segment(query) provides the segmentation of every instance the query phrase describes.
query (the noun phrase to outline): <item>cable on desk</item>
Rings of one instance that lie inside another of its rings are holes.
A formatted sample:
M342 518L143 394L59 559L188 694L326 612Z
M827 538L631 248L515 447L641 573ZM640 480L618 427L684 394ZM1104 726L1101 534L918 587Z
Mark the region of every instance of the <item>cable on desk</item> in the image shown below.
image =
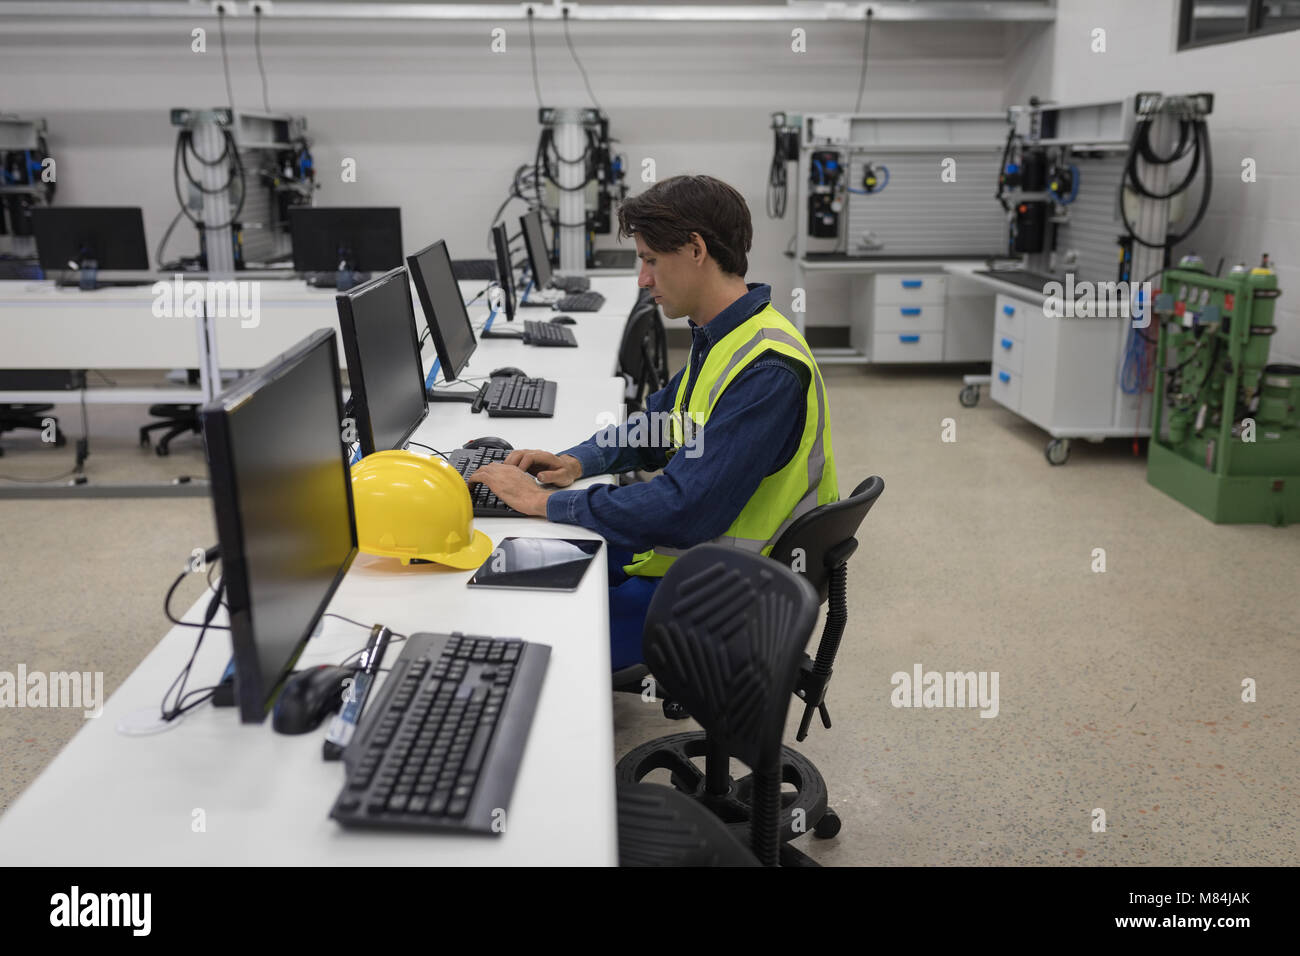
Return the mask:
M419 442L412 441L408 441L408 445L413 445L424 448L436 454L446 460L450 463L447 455L437 449ZM348 620L345 617L344 620Z
M208 629L229 631L229 627L211 625L211 622L222 602L224 582L209 601L202 625L186 625L200 628L190 658L164 694L160 707L161 719L169 722L211 699L217 687L213 686L186 692L184 687ZM168 593L168 600L180 579L179 577ZM174 702L169 708L167 700L175 694ZM165 612L171 617L165 600ZM197 695L198 699L190 702L190 698ZM188 567L180 577L190 572ZM173 618L174 623L185 624L177 621Z
M168 590L164 600L164 612L169 621L175 625L194 628L230 631L229 625L213 625L206 623L212 619L210 615L203 624L188 622L177 619L170 610L170 600L182 580L192 571L187 566L177 577ZM216 607L220 605L220 599L224 592L224 579L214 594L215 603L209 605L214 616Z

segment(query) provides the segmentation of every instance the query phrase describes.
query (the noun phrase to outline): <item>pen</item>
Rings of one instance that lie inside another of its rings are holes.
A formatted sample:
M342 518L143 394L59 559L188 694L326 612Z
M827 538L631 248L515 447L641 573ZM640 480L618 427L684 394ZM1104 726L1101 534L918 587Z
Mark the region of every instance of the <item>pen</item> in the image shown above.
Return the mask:
M372 629L371 635L363 656L364 666L355 676L349 688L349 693L339 714L332 719L323 748L323 760L338 760L354 735L363 709L389 642L392 631L385 625L375 624Z

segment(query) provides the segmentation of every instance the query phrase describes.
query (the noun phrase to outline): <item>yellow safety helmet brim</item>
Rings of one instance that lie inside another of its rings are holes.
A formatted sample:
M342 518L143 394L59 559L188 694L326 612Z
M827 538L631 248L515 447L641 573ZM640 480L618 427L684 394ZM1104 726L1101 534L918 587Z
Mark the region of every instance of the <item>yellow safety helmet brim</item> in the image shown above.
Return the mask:
M490 538L482 531L474 530L472 543L456 552L444 554L427 554L418 556L453 568L464 570L476 569L486 561L493 549L493 544Z
M424 457L406 450L385 450L369 455L352 466L351 479L358 545L362 553L397 558L405 564L415 559L430 561L461 570L477 568L490 556L493 546L489 536L473 528L473 507L466 483L452 466L442 459Z

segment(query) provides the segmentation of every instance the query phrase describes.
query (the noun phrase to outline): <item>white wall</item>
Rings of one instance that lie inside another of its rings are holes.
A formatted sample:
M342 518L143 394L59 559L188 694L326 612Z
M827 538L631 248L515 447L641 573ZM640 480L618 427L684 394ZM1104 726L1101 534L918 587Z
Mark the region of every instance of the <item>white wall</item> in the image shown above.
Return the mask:
M518 165L531 159L538 131L525 22L508 22L506 54L489 52L490 23L268 21L262 27L272 109L307 115L321 183L320 204L396 204L403 207L404 242L410 248L443 235L460 258L485 254L486 226ZM774 283L778 296L789 295L791 264L782 254L793 232L793 208L782 222L766 219L763 202L771 147L769 112L851 111L859 79L862 27L852 23L809 23L806 54L791 52L790 24L657 24L576 22L570 29L595 91L635 172L645 156L655 158L659 177L687 171L715 174L740 188L752 208L756 232L749 279ZM226 100L216 22L118 20L89 23L58 19L4 23L0 36L0 110L47 117L59 169L59 202L141 204L151 247L177 211L172 189L170 107L222 105ZM1041 28L985 24L874 24L864 111L989 111L1006 105L1008 53ZM538 23L539 69L545 103L587 105L587 97L556 23ZM236 106L260 109L261 99L249 17L227 23ZM843 325L841 290L831 282L814 322ZM343 185L338 174L343 156L358 160L359 182ZM208 27L208 53L190 53L190 29ZM168 245L169 254L196 247L191 230L185 241Z
M1209 120L1214 168L1212 202L1198 230L1174 252L1175 256L1194 251L1213 269L1221 256L1226 258L1225 270L1239 259L1256 266L1261 253L1270 253L1282 292L1275 313L1279 330L1271 344L1271 361L1300 362L1300 108L1300 31L1258 37L1176 53L1178 0L1059 0L1055 27L1029 40L1025 62L1041 63L1050 49L1050 96L1060 102L1083 102L1131 96L1138 91L1189 92L1207 91L1215 94L1214 111ZM1242 160L1248 157L1257 161L1257 182L1242 182ZM1106 30L1106 52L1092 52L1092 30ZM1041 92L1022 83L1015 93Z

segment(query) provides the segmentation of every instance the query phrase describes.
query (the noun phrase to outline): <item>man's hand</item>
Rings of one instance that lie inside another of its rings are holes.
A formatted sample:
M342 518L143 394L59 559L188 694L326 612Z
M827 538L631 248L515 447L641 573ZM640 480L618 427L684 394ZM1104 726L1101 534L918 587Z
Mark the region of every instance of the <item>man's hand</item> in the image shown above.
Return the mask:
M549 452L535 449L517 449L510 451L505 460L505 464L514 466L536 477L543 482L560 487L565 487L582 477L582 466L576 457L569 455L557 456Z
M547 500L552 492L540 487L534 478L521 469L505 463L490 463L481 467L466 479L471 483L479 482L485 484L502 500L517 511L527 515L547 517Z

